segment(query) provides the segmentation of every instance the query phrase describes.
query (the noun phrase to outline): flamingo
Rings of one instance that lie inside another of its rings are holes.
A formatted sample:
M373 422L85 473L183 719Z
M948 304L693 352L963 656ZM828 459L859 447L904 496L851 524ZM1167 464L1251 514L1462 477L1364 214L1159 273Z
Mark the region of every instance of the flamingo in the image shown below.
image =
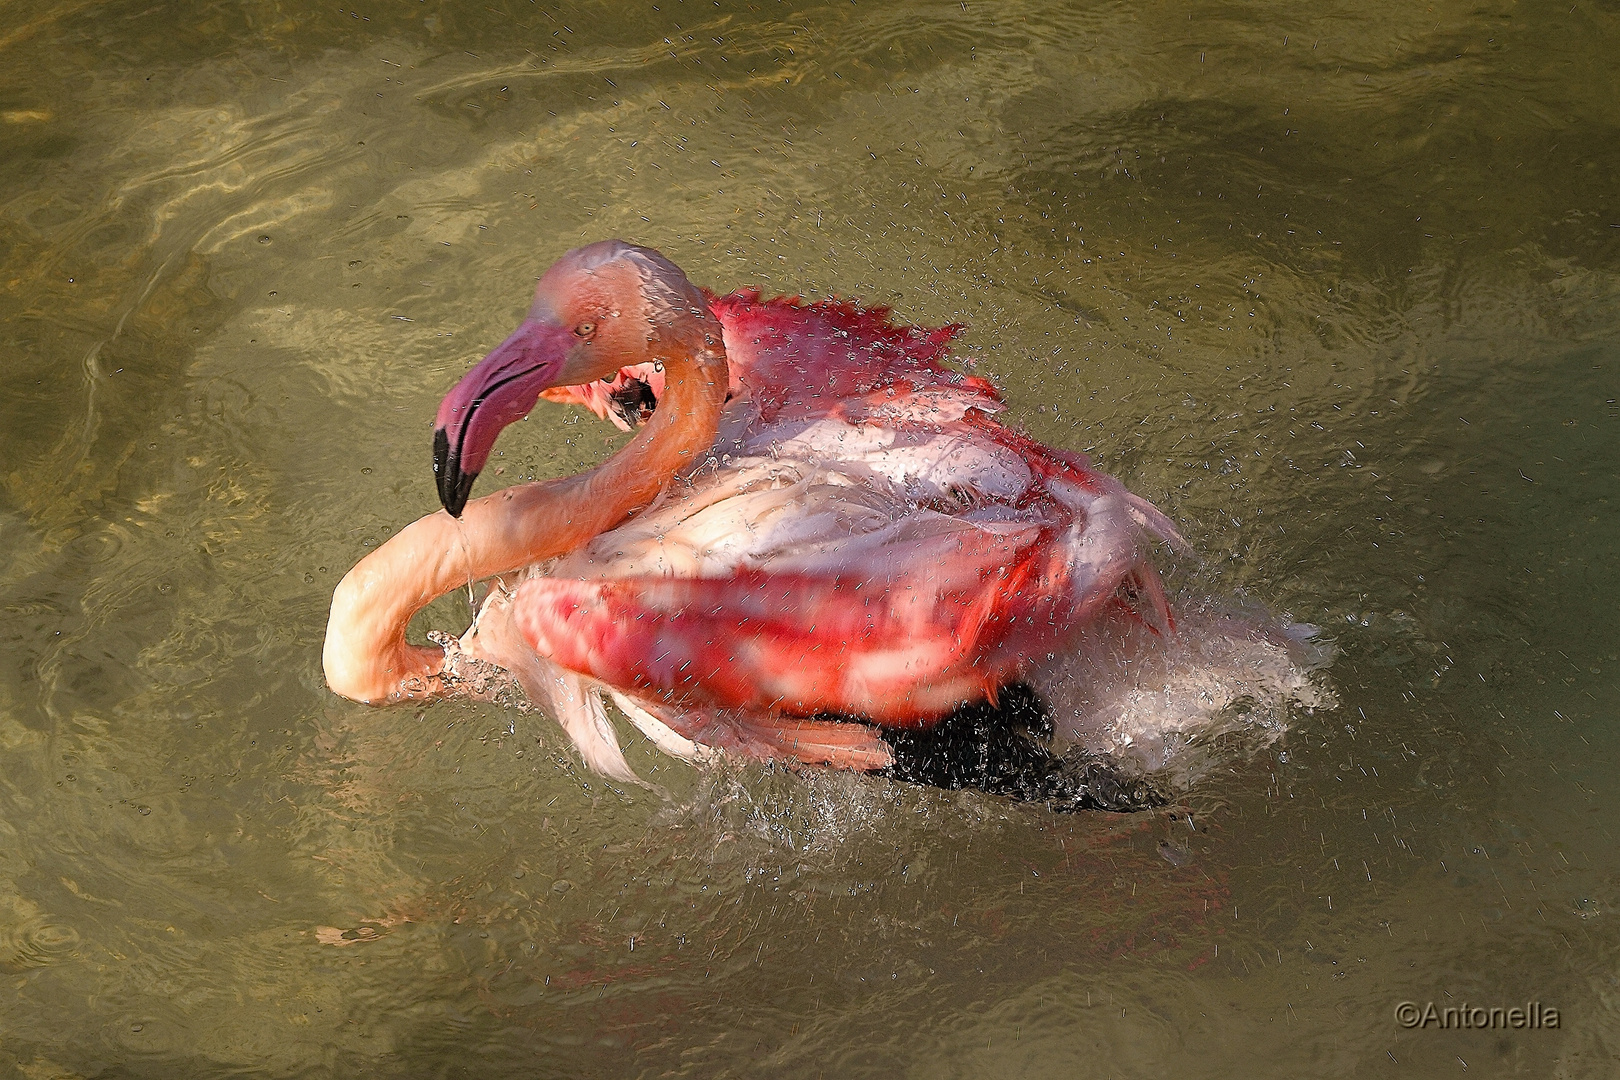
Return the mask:
M884 732L925 729L962 704L989 700L1107 609L1123 606L1160 634L1174 621L1148 550L1155 539L1185 545L1166 516L1080 455L1046 446L998 422L1003 404L991 383L940 363L960 326L927 329L893 324L886 309L702 291L656 250L608 240L568 252L540 277L527 318L444 398L436 419L434 467L443 509L413 522L359 562L335 590L322 660L330 689L369 704L463 694L486 697L508 675L563 726L590 767L613 778L634 779L603 708L605 694L663 751L696 762L724 754L873 771L895 761ZM530 413L541 397L581 405L627 429L645 419L632 441L599 466L572 477L517 485L474 500L468 496L502 428ZM436 597L489 578L493 584L469 631L436 647L408 643L404 632L413 615Z

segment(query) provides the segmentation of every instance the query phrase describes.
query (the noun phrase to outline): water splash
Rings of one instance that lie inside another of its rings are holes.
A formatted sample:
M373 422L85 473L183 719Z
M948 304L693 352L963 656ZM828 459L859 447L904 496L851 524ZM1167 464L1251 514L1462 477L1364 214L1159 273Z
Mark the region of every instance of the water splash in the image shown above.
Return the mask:
M1221 600L1182 598L1176 603L1177 631L1165 640L1137 621L1125 617L1105 618L1087 629L1072 649L1031 674L1030 681L1051 708L1056 752L1108 756L1127 767L1160 776L1176 788L1185 788L1231 751L1214 748L1220 737L1235 735L1240 748L1251 753L1283 735L1295 710L1333 709L1338 701L1323 672L1337 651L1312 625L1276 618L1259 606L1236 598Z

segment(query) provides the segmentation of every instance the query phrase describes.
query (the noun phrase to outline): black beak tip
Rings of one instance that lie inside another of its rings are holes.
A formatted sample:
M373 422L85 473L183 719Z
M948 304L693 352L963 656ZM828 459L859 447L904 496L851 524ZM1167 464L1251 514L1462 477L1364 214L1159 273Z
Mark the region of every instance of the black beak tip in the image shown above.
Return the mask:
M477 473L464 473L451 450L445 429L440 428L435 430L433 462L436 483L441 503L451 516L459 519L469 498Z

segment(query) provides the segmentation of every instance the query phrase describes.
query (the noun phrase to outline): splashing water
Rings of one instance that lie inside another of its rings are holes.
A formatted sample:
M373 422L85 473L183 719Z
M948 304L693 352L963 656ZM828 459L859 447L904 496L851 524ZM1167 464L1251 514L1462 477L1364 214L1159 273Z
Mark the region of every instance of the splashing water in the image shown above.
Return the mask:
M1184 788L1225 756L1262 749L1284 735L1293 710L1332 709L1338 702L1323 673L1337 651L1312 625L1277 619L1253 603L1184 597L1176 604L1178 623L1175 635L1162 640L1136 619L1104 618L1086 629L1071 651L1032 673L1031 682L1051 708L1056 752L1108 756L1127 768L1157 774L1173 788ZM1236 748L1216 752L1224 736L1235 736Z

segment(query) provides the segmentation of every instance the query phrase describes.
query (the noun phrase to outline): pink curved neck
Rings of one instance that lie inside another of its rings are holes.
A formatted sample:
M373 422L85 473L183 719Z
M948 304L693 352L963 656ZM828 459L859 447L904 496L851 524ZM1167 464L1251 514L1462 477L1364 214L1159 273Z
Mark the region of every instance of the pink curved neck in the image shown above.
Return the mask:
M459 522L442 509L412 523L359 562L336 587L322 656L328 685L335 693L362 702L432 697L442 693L443 650L406 643L405 631L413 615L434 599L479 580L566 553L619 524L652 501L676 472L692 463L714 440L729 381L717 325L709 349L663 358L666 370L665 392L649 422L630 443L598 467L572 477L511 487L468 503Z

